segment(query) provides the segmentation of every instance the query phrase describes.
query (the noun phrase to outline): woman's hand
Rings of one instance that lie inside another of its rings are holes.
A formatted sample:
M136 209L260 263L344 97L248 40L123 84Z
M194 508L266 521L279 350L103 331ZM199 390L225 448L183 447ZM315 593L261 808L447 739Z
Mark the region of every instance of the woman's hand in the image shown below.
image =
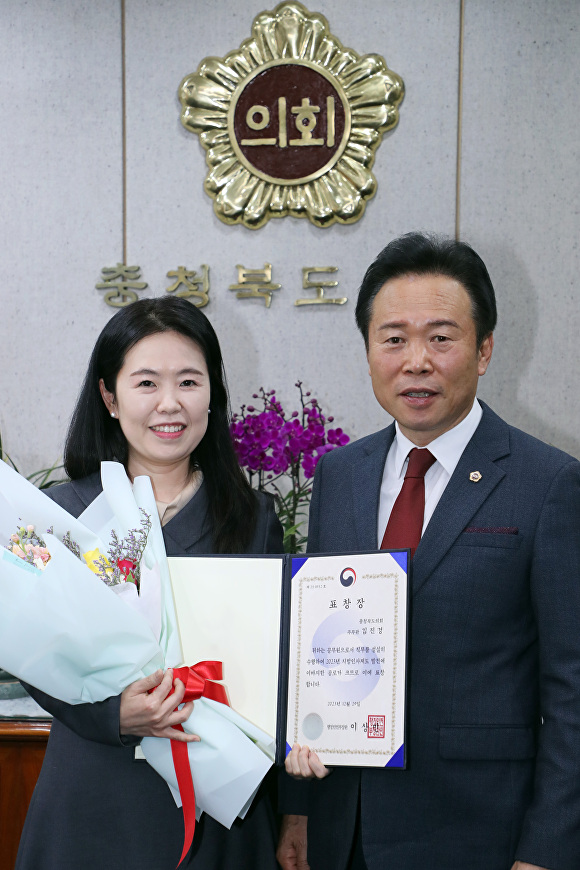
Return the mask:
M164 675L162 669L149 676L134 682L122 692L120 707L120 735L148 736L163 737L184 742L200 741L199 736L174 729L172 726L186 722L193 710L193 701L186 702L180 710L175 710L182 701L185 690L183 682L177 678L174 682L172 669L168 669ZM169 694L174 684L175 688L173 694Z
M324 778L330 774L331 770L325 767L319 759L316 753L310 750L308 746L302 746L295 744L285 760L285 768L287 773L294 778L299 779L311 779L315 778L320 779Z

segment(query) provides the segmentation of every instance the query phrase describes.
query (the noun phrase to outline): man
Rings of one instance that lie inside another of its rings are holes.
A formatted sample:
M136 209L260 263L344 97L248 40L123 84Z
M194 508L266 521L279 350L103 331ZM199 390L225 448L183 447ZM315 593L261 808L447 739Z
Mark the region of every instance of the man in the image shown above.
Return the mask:
M372 386L378 402L396 421L386 429L323 457L317 467L310 515L309 552L372 550L380 546L392 513L394 522L411 450L432 454L421 493L417 548L412 560L406 770L337 768L329 772L307 747L293 747L285 767L293 777L314 778L312 783L282 783L284 820L278 857L282 867L320 870L577 870L580 866L580 462L509 426L475 398L479 377L484 375L491 359L496 318L495 296L488 272L478 255L465 243L410 234L390 243L367 270L359 295L355 317L365 340ZM411 546L409 540L392 541L387 546Z

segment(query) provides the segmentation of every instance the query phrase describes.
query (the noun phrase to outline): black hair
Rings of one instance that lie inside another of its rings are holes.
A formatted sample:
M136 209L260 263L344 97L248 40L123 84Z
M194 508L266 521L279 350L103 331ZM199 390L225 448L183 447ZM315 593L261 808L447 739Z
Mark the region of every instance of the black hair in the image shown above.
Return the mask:
M121 462L127 467L128 445L119 423L111 418L100 394L99 382L102 377L107 391L115 394L116 380L128 351L143 338L167 331L177 332L195 342L204 355L210 377L210 411L207 429L201 441L191 455L191 467L202 469L207 490L215 553L242 553L249 543L255 526L257 511L257 499L238 463L229 430L230 406L221 352L216 333L206 316L194 305L182 298L168 296L140 300L119 311L106 324L98 338L90 359L87 373L72 416L65 444L64 463L67 474L73 480L82 478L99 470L101 461L110 460Z
M469 244L444 237L413 232L394 239L385 247L366 271L359 292L355 313L357 325L363 336L368 350L368 333L374 299L387 281L407 275L443 275L458 281L466 290L470 298L478 348L486 337L494 331L497 320L497 312L494 288L484 262Z

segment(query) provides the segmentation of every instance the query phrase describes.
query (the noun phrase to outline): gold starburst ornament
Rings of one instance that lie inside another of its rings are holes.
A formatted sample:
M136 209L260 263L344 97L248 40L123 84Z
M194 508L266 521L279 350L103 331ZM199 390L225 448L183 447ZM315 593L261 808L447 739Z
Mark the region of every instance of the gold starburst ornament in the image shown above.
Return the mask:
M306 217L318 227L356 222L363 215L367 201L376 193L377 182L371 171L377 148L385 132L396 126L404 93L403 81L378 54L359 55L331 34L326 19L318 13L310 13L301 3L280 3L273 11L260 13L253 22L252 36L223 58L208 57L180 84L181 120L186 129L199 135L209 169L204 188L214 200L214 209L219 219L228 224L241 224L256 230L273 217Z

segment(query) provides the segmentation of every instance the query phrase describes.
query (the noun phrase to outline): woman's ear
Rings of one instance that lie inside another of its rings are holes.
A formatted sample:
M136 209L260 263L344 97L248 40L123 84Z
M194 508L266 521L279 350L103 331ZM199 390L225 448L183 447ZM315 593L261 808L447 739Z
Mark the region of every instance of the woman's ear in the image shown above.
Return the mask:
M115 399L114 394L107 390L102 377L99 381L99 387L102 398L107 409L112 416L117 416L117 412Z

